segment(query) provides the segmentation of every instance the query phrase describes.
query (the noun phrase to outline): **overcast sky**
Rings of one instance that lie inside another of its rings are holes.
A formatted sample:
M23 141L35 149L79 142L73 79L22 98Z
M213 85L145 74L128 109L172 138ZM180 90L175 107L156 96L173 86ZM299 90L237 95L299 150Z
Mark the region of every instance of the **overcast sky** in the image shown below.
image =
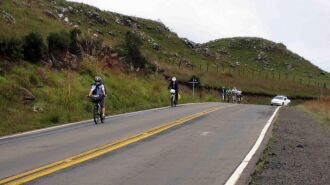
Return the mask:
M267 1L263 0L71 0L78 2L83 2L87 4L93 5L101 9L134 16L156 20L159 20L181 37L185 37L196 42L201 43L220 38L242 36L262 37L277 42L282 42L291 50L307 59L324 70L330 72L330 0L271 0Z

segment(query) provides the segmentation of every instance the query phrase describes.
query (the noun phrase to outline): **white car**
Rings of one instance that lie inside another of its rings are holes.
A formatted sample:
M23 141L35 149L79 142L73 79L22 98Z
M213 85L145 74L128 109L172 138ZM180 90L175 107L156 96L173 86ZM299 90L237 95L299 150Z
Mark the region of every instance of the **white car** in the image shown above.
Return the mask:
M292 100L290 100L285 96L280 95L275 97L271 100L271 105L285 106L289 104L291 101Z

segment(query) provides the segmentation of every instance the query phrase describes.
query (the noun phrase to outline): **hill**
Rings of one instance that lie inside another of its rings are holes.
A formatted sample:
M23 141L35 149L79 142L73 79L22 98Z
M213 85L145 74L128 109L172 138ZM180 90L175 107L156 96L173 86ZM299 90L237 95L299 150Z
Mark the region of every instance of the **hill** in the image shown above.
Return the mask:
M199 94L198 98L192 99L191 91L188 86L183 86L183 96L182 102L201 101L215 101L218 95L215 90L223 86L238 86L247 94L272 96L276 94L286 94L292 97L317 97L321 93L330 95L329 86L329 74L321 70L303 58L291 52L282 43L276 43L260 38L233 38L221 39L202 44L198 44L184 38L179 37L163 24L156 21L127 16L102 10L85 4L68 2L63 0L0 0L0 86L1 90L0 107L0 115L3 119L0 123L0 135L62 123L85 119L90 117L91 106L85 97L94 76L101 75L110 90L110 94L107 100L108 110L111 114L153 107L168 105L167 77L175 75L183 85L187 83L194 74L200 79ZM43 44L41 58L37 60L28 60L26 54L32 49L24 47L24 40L29 33L41 34Z

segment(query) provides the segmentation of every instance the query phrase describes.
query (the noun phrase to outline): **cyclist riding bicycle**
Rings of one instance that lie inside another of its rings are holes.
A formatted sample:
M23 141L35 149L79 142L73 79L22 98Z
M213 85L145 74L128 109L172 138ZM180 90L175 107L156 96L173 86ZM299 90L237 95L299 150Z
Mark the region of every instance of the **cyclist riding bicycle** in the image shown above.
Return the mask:
M172 77L172 78L169 84L168 88L169 90L174 89L175 91L175 99L176 103L175 104L179 103L178 102L178 95L179 91L178 93L179 89L178 84L176 80L176 77Z
M98 76L95 77L95 82L93 83L90 91L88 96L90 97L95 95L98 96L96 95L100 96L101 100L100 101L100 105L102 109L102 116L104 119L105 115L105 102L104 97L106 97L107 96L105 87L102 82L102 78Z

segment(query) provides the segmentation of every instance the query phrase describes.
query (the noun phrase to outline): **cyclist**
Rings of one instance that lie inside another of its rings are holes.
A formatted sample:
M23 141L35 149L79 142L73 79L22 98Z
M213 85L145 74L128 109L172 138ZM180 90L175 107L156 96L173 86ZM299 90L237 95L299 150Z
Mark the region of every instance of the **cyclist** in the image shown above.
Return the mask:
M232 92L232 99L233 103L237 102L237 98L238 96L237 95L238 91L236 87L233 87Z
M242 92L239 88L237 91L238 100L239 104L242 100Z
M175 104L179 103L178 102L178 93L179 89L178 84L176 80L176 77L172 77L172 78L169 84L168 89L174 89L176 94L175 95Z
M98 76L95 77L95 82L93 83L90 91L88 96L90 97L90 96L94 95L98 95L102 98L101 99L100 105L102 109L102 116L104 119L105 115L105 102L104 97L106 97L107 96L105 87L102 82L102 78Z
M223 86L221 90L221 95L222 101L225 101L226 91L226 87Z

